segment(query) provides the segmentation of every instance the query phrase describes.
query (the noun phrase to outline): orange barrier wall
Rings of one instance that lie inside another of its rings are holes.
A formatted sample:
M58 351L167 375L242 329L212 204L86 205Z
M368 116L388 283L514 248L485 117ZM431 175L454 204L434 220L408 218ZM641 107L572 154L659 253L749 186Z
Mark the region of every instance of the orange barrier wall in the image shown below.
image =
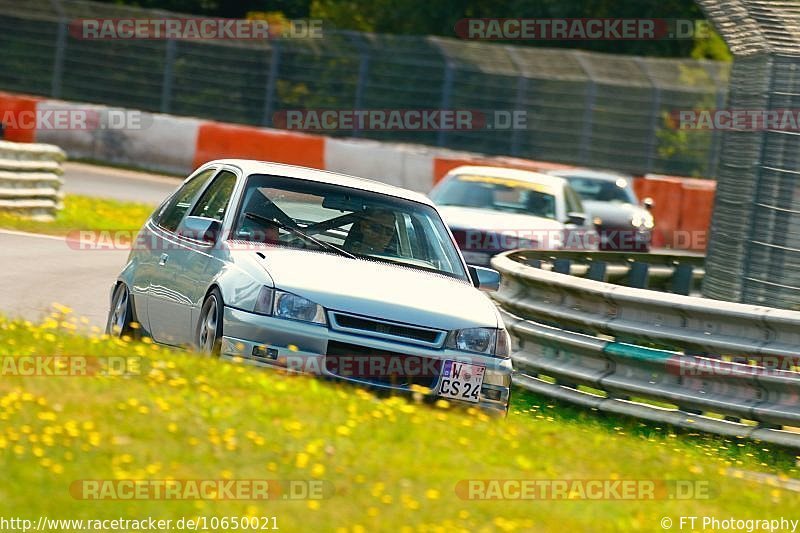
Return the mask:
M673 248L701 251L706 249L716 186L716 181L653 175L646 178L635 178L634 187L638 197L642 199L649 197L654 201L653 215L656 221L656 231L654 235L654 247L666 246Z
M210 160L224 158L248 158L324 169L325 138L320 136L261 129L254 127L230 125L208 121L200 126L194 158L194 166L197 167Z
M19 142L34 142L36 132L35 125L35 115L38 98L25 96L21 96L4 93L0 93L0 121L4 121L4 140ZM19 114L24 112L26 116L24 118ZM13 115L8 117L9 112Z

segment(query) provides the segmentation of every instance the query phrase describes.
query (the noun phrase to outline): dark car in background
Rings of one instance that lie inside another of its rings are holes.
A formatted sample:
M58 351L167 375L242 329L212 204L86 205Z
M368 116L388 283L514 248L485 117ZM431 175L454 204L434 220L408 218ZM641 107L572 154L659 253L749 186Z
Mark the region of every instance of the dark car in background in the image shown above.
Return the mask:
M649 252L655 223L651 211L653 204L651 199L647 198L640 202L633 188L632 176L613 172L579 168L575 169L550 171L549 174L566 179L572 188L581 196L583 205L589 219L593 221L599 235L599 249L606 251L626 251Z

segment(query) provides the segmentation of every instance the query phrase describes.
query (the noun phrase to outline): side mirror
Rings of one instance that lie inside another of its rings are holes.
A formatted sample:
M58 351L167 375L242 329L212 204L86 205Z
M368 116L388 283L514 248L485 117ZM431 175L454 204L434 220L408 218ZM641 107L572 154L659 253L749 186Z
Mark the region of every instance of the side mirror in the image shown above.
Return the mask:
M568 212L567 215L567 223L572 224L576 226L581 226L585 225L587 217L585 213L575 212Z
M221 225L220 221L211 218L195 216L188 216L179 227L178 234L186 238L212 244L216 242L221 230Z
M468 265L468 270L474 286L480 290L488 292L497 291L499 288L501 278L500 273L492 269L476 266Z
M651 211L654 206L654 202L653 198L649 197L646 197L643 201L643 205L646 210Z

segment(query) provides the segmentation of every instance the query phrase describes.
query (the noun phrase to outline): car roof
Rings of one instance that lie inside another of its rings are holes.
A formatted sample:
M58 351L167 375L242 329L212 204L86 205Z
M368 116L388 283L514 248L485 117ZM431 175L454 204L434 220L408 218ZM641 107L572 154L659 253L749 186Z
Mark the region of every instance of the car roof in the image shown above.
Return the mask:
M628 180L631 180L632 176L628 174L620 173L612 171L600 170L585 168L575 168L571 169L561 169L549 171L548 173L555 176L565 177L579 177L610 181L615 181L621 178Z
M207 162L202 166L221 165L227 165L239 168L245 176L256 174L265 174L293 178L322 183L326 183L378 193L417 202L433 206L433 202L423 194L377 181L339 173L305 167L264 161L245 159L219 159Z
M510 168L483 166L460 166L447 172L449 176L458 175L474 175L479 177L483 176L491 178L497 178L514 180L522 182L538 184L549 186L557 189L562 187L566 184L566 180L560 177L550 175L532 171Z

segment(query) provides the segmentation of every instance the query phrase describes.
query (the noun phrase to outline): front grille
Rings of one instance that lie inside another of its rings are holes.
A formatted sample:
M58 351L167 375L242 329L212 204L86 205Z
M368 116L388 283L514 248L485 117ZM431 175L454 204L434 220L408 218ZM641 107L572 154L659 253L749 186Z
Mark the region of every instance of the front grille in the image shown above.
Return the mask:
M328 372L339 377L385 386L390 386L408 389L415 385L433 389L437 383L441 368L441 360L408 353L404 353L381 350L337 341L329 341L325 359L325 367Z
M358 333L384 338L394 338L402 341L434 347L440 347L444 340L445 331L426 328L355 315L333 312L331 323L333 329Z

